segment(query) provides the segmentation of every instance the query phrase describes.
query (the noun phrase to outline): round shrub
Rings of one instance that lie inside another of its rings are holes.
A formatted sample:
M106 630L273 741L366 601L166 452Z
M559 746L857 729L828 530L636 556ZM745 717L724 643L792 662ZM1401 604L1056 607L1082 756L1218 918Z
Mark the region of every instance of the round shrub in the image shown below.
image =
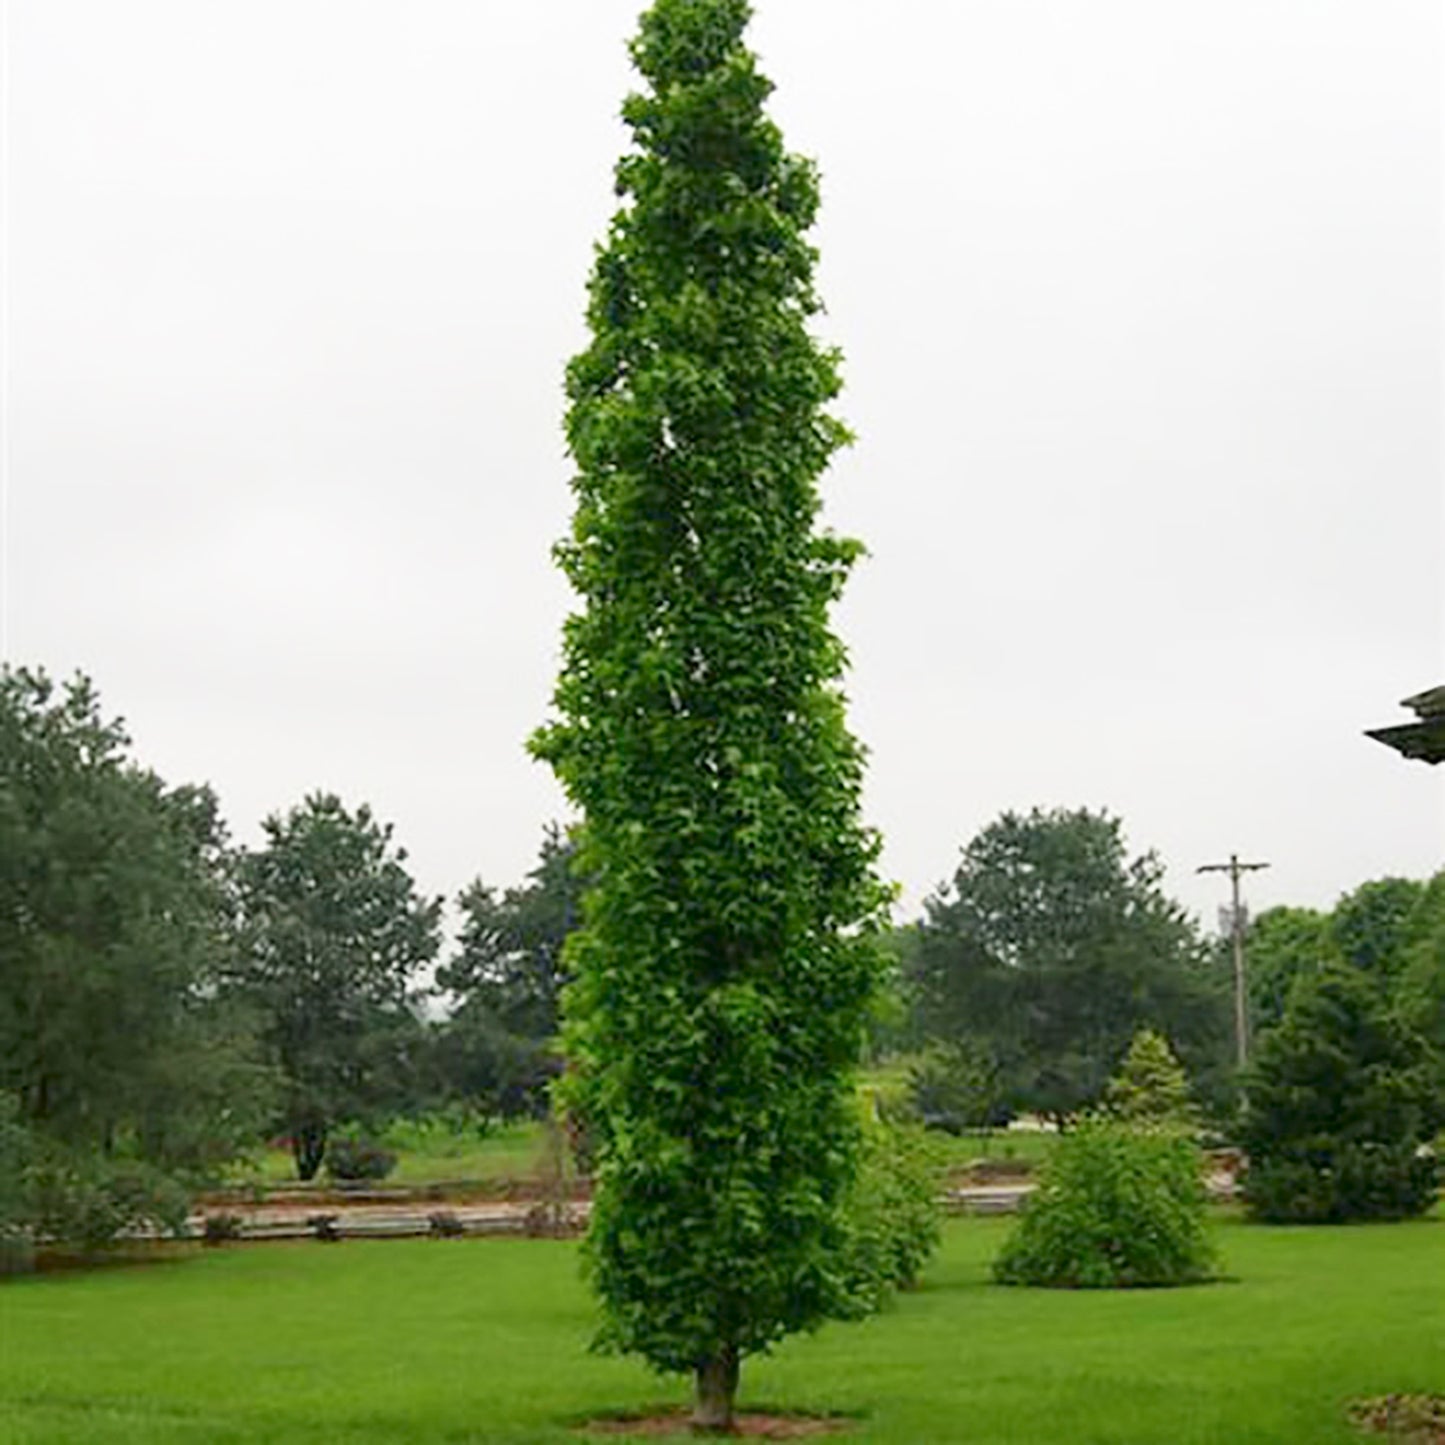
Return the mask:
M1058 1140L1034 1194L1025 1201L1019 1220L994 1264L995 1277L1000 1283L1065 1288L1157 1287L1187 1284L1209 1278L1216 1260L1207 1227L1200 1152L1183 1131L1165 1127L1140 1127L1102 1118L1088 1118Z
M1262 1221L1307 1224L1406 1219L1428 1211L1436 1198L1437 1162L1432 1152L1409 1145L1347 1142L1320 1138L1314 1147L1294 1151L1294 1158L1278 1152L1248 1165L1244 1191L1252 1216Z
M374 1181L386 1178L396 1166L398 1156L373 1139L362 1136L340 1136L330 1142L325 1153L325 1168L332 1179L345 1182Z

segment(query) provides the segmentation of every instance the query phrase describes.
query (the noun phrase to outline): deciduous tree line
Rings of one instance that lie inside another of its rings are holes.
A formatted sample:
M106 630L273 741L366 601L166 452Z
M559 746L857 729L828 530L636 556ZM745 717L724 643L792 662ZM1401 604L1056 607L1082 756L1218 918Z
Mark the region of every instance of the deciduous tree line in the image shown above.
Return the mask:
M137 1216L173 1217L181 1196L172 1184L197 1181L264 1136L290 1140L301 1178L319 1168L331 1129L453 1103L491 1117L541 1112L560 1063L559 1006L569 970L562 946L581 921L583 885L570 837L556 825L545 830L536 866L521 884L501 890L476 881L460 894L457 940L442 963L441 900L420 894L388 824L323 792L266 821L261 847L232 847L214 795L205 787L172 787L132 759L127 737L83 679L59 688L39 673L10 670L0 677L0 1086L9 1159L25 1145L33 1204L54 1230L100 1234ZM920 1104L928 1122L975 1128L1022 1111L1068 1116L1095 1103L1139 1028L1156 1029L1186 1063L1195 1104L1223 1118L1231 1097L1227 959L1162 891L1157 858L1127 855L1120 821L1102 813L1060 811L1000 817L964 848L956 874L894 938L893 992L874 1027L874 1050L916 1052ZM1249 927L1251 1016L1257 1053L1286 1022L1288 1003L1344 969L1363 984L1362 1007L1384 1011L1426 1042L1425 1066L1445 1093L1445 871L1428 881L1385 879L1361 885L1328 912L1283 906L1260 914Z
M173 1223L184 1208L185 1191L266 1137L289 1139L301 1178L315 1174L334 1126L457 1101L485 1115L540 1110L553 1058L561 943L574 918L578 885L567 868L570 845L556 829L547 834L537 872L527 884L500 895L477 881L462 894L459 943L430 980L441 946L441 900L421 896L388 824L323 792L266 821L261 847L233 847L209 788L169 785L132 758L129 739L83 678L59 688L40 672L0 671L0 1176L5 1180L0 1216L53 1235L98 1240L137 1223ZM456 1004L447 1017L426 1006L439 992Z

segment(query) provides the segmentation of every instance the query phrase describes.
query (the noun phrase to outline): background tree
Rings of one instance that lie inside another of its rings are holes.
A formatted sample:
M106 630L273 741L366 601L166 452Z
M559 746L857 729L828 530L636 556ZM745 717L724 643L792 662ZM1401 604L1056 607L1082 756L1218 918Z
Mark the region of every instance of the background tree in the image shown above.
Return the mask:
M1412 930L1412 918L1425 893L1425 884L1417 880L1390 877L1367 882L1340 898L1331 913L1329 923L1331 938L1346 962L1376 980L1381 988L1389 992L1404 967Z
M1395 995L1399 1011L1408 1024L1422 1035L1430 1048L1439 1112L1445 1119L1445 871L1440 871L1427 883L1411 917L1404 964L1398 977Z
M1246 941L1251 1036L1256 1038L1266 1029L1277 1026L1283 1017L1289 994L1296 978L1315 974L1327 961L1340 959L1339 950L1332 935L1330 915L1308 908L1281 906L1266 910L1250 921ZM1229 950L1227 939L1221 942L1221 959Z
M333 794L314 794L285 816L265 820L266 846L243 857L240 870L245 945L231 980L233 991L254 1010L284 1081L284 1099L278 1122L291 1141L300 1179L313 1178L323 1159L329 1130L339 1121L373 1118L405 1104L415 1086L422 1031L411 992L421 969L436 957L441 901L421 898L404 864L406 852L393 846L391 825L381 825L364 804L351 814Z
M952 882L927 902L912 960L920 1029L928 1038L975 1038L999 1061L1010 1106L1062 1118L1094 1102L1139 1027L1152 1027L1172 1038L1197 1078L1219 1073L1227 1040L1227 999L1223 980L1187 914L1161 891L1162 867L1153 853L1128 858L1119 821L1103 812L1036 809L1027 815L1005 813L970 842Z
M745 0L659 0L643 15L631 55L648 88L623 106L635 145L616 170L623 205L596 260L588 314L592 341L569 367L567 439L577 466L574 532L557 554L584 607L567 625L555 721L534 742L585 816L581 864L594 881L569 957L579 976L566 995L573 1099L595 1130L600 1162L588 1253L610 1343L695 1378L699 1424L728 1423L743 1357L854 1303L847 1276L846 1202L859 1151L860 1122L850 1080L876 984L885 894L872 874L878 844L857 822L862 753L847 731L837 680L844 658L827 618L859 546L818 532L818 477L847 432L824 410L839 390L837 357L811 339L813 253L804 238L819 204L814 167L788 154L762 107L771 89L741 41L750 12Z
M175 1184L196 1181L236 1154L257 1120L252 1103L265 1100L266 1078L254 1062L243 1022L217 1000L215 986L231 945L226 841L213 795L205 788L172 787L128 759L129 740L119 722L103 719L95 690L81 677L58 691L43 673L5 669L0 670L0 1097L10 1097L12 1143L23 1131L32 1178L46 1182L27 1207L44 1210L46 1232L68 1237L77 1228L93 1241L182 1200Z
M985 1129L1007 1121L1003 1111L1003 1087L997 1060L974 1038L932 1043L919 1054L909 1069L908 1094L913 1109L924 1126L956 1134L969 1130Z
M546 1112L546 1085L559 1069L557 1043L560 995L566 976L562 954L566 938L581 922L582 881L575 875L575 844L554 824L544 834L539 861L524 883L501 894L476 879L458 898L462 919L456 954L437 972L437 983L459 1001L439 1032L440 1080L449 1092L503 1115Z
M1366 972L1335 963L1300 981L1292 991L1282 1024L1262 1037L1249 1079L1241 1138L1250 1158L1244 1191L1255 1216L1268 1220L1312 1223L1411 1216L1427 1210L1435 1199L1435 1156L1416 1152L1439 1124L1426 1044L1393 1013Z

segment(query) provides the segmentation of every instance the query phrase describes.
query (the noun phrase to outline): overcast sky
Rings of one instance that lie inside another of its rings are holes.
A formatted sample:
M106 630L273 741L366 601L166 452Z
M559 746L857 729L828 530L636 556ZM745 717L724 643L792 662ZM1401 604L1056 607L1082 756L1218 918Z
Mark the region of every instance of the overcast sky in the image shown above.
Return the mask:
M852 651L851 722L872 750L866 805L910 909L955 867L958 847L1006 807L1106 806L1169 865L1169 887L1212 926L1228 885L1192 870L1235 851L1274 866L1248 883L1253 902L1326 905L1365 877L1428 874L1445 862L1445 772L1402 760L1361 733L1397 717L1399 698L1445 679L1445 495L1442 490L1442 24L1437 0L757 0L753 34L789 146L821 162L823 334L847 355L843 412L860 439L826 479L829 520L870 547L836 621ZM562 795L522 744L547 711L568 594L548 555L571 512L560 426L562 367L581 343L585 274L610 212L635 0L8 0L4 241L8 280L3 644L9 661L91 674L145 761L173 782L210 780L243 842L264 815L325 787L392 819L428 892L521 878Z

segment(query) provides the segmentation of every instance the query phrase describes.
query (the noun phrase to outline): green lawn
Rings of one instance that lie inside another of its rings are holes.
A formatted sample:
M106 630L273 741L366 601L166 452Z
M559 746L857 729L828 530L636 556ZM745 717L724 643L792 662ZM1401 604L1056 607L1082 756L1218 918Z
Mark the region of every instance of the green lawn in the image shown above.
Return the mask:
M186 1254L177 1262L36 1277L0 1283L0 1441L20 1442L357 1442L568 1441L568 1422L593 1413L682 1400L682 1388L629 1363L585 1354L590 1314L571 1245L506 1239L252 1246ZM1438 1221L1347 1229L1270 1229L1227 1223L1220 1231L1231 1282L1180 1291L1096 1294L1006 1290L988 1284L986 1269L1007 1221L954 1221L923 1288L863 1325L832 1326L744 1369L743 1403L856 1413L850 1440L915 1445L957 1441L980 1445L1325 1445L1357 1439L1342 1418L1351 1395L1445 1389L1445 1225Z
M945 1165L952 1169L983 1159L1011 1164L1024 1164L1036 1168L1046 1159L1058 1135L1050 1131L1016 1129L964 1134L952 1136L937 1129L927 1134Z
M544 1133L542 1125L532 1120L502 1124L484 1137L399 1123L383 1139L398 1155L397 1169L383 1182L387 1185L418 1185L463 1181L485 1185L535 1179L544 1166ZM937 1130L928 1134L941 1164L952 1173L981 1158L1037 1166L1047 1155L1056 1136L1050 1132L1025 1130L998 1131L952 1136ZM289 1151L268 1149L257 1156L252 1163L232 1170L232 1182L273 1186L295 1183L294 1163Z
M383 1183L390 1185L416 1185L460 1181L489 1184L535 1177L543 1163L543 1127L535 1121L522 1121L499 1125L482 1138L469 1131L456 1132L400 1122L383 1136L384 1141L398 1156L397 1168ZM262 1151L250 1165L237 1166L230 1176L235 1183L255 1182L271 1186L296 1182L294 1160L287 1150Z

